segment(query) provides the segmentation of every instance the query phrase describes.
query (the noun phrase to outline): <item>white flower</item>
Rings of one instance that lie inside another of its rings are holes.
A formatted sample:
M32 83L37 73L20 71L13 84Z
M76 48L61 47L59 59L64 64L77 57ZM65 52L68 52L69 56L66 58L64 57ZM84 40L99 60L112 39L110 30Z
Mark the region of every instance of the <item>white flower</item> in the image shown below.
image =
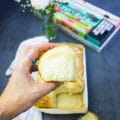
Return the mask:
M13 0L19 3L22 1L20 0Z
M63 3L69 2L71 0L53 0L56 1Z
M40 9L44 10L49 4L49 0L31 0L31 4L33 8L37 9L41 10Z

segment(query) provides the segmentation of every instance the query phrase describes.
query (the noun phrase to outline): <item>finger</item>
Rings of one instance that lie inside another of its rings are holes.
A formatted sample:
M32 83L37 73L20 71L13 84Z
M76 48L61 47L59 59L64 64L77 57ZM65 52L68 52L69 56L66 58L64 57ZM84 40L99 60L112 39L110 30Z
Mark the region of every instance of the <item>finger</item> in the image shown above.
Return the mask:
M15 67L12 69L16 68L20 68L18 67L21 66L21 63L25 55L31 48L32 47L28 45L24 45L26 46L23 46L17 54L16 61L17 61Z
M50 82L46 83L41 83L40 85L40 83L36 85L37 89L37 92L38 98L42 97L54 90L61 85L60 82Z
M48 43L47 44L37 45L38 46L35 46L39 48L39 52L42 53L57 46L56 44Z
M26 53L31 49L31 46L29 45L26 45L22 46L22 47L19 52L18 55L19 59L23 57L25 54Z
M23 68L25 68L25 70L30 71L30 68L31 70L33 59L34 61L39 58L42 51L46 51L47 50L55 47L57 45L52 44L48 43L50 44L38 45L36 45L31 48L26 54L24 57L23 64Z
M48 43L49 44L45 44L41 46L40 51L43 52L49 49L53 48L57 46L56 44Z

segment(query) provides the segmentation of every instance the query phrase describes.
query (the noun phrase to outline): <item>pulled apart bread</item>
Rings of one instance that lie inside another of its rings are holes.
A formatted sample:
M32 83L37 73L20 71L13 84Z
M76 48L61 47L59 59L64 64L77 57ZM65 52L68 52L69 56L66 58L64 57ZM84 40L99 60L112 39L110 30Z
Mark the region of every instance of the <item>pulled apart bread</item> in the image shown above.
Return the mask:
M75 44L68 44L64 45L60 45L57 47L50 50L49 50L42 55L39 60L38 63L39 68L38 77L37 81L41 83L47 81L65 81L64 84L55 90L39 100L35 105L40 108L49 108L68 109L78 109L78 110L82 109L86 110L85 103L84 105L83 99L84 81L83 72L84 74L83 55L83 47Z
M77 79L77 70L78 64L76 52L71 48L69 46L65 46L65 45L63 46L59 46L47 51L48 52L46 52L40 57L38 65L39 72L41 76L42 80L47 81L76 81Z

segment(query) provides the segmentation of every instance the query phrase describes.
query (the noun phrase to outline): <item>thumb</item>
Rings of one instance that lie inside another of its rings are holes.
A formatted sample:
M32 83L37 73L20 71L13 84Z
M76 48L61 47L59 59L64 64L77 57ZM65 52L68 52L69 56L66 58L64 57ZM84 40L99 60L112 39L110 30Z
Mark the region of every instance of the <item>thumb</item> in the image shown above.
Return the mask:
M36 96L37 94L38 99L46 95L52 91L54 90L61 85L63 85L59 82L48 82L44 83L36 83L37 92Z

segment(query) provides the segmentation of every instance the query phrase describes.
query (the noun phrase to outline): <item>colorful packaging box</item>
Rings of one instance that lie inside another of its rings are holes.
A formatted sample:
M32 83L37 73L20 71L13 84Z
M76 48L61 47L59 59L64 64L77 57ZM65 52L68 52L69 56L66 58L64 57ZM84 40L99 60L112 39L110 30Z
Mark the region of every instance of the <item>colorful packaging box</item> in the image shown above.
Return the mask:
M75 34L77 34L83 38L87 37L86 36L92 28L92 26L88 24L85 24L85 23L81 21L77 21L73 19L72 19L66 15L60 12L56 12L58 13L55 13L55 18L54 16L55 21L57 24L65 27Z
M68 34L85 44L97 51L100 52L107 44L117 31L119 30L120 26L120 18L112 14L97 7L87 2L80 0L73 0L66 4L60 4L56 7L56 11L57 11L55 14L54 20L58 26Z

